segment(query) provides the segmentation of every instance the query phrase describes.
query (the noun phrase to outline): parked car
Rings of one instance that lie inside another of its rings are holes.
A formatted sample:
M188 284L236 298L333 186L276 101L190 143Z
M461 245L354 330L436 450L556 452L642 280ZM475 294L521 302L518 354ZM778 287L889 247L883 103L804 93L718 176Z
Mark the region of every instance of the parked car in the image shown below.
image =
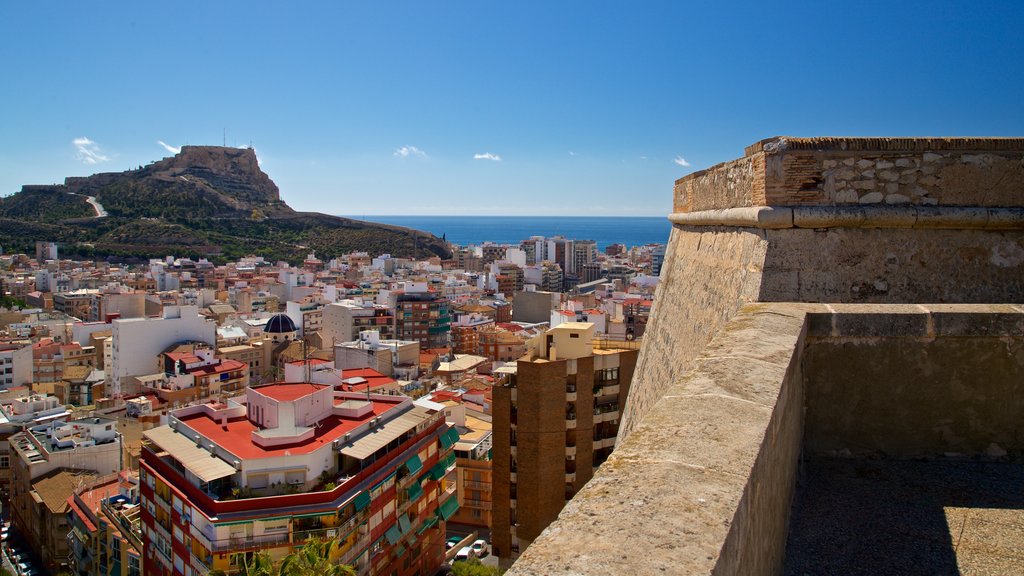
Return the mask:
M447 539L446 544L446 550L450 549L460 542L464 537L460 536L452 536Z
M471 546L465 546L457 553L454 559L456 561L465 561L474 556L473 550Z
M471 548L475 556L479 558L482 558L488 555L488 545L486 541L482 539L477 539L479 540L474 541Z

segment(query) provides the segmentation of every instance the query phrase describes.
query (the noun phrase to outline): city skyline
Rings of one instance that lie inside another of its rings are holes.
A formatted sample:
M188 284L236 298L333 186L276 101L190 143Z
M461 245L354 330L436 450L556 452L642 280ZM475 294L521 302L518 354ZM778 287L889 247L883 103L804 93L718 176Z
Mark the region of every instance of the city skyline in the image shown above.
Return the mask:
M7 63L0 150L0 196L17 192L22 185L59 182L65 177L128 169L165 157L186 144L254 146L264 171L280 186L282 198L296 209L342 214L661 216L671 211L668 192L674 179L740 155L745 144L776 135L1012 136L1024 133L1024 72L1011 61L1024 47L1017 30L1024 21L1024 5L994 2L982 10L963 2L866 3L858 6L806 4L791 10L755 3L723 9L659 2L627 7L610 3L484 5L470 4L319 5L300 11L259 4L181 4L175 8L122 4L100 12L89 6L13 5L0 25L0 52Z

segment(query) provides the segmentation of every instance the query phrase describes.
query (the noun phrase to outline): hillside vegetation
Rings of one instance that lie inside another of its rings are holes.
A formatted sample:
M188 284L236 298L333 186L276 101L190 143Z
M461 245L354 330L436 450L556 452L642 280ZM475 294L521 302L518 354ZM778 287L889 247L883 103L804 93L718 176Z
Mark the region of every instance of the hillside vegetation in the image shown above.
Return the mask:
M221 260L256 254L270 259L299 262L312 250L326 260L355 250L376 254L386 252L402 257L451 256L448 244L431 234L402 227L369 223L317 213L297 213L281 200L277 186L259 167L254 150L206 146L186 146L176 155L134 170L67 179L63 185L26 186L19 192L0 200L0 233L5 251L31 252L37 239L61 242L63 255L86 257L150 258L174 255L211 258ZM96 218L85 197L94 195L110 215L104 218Z

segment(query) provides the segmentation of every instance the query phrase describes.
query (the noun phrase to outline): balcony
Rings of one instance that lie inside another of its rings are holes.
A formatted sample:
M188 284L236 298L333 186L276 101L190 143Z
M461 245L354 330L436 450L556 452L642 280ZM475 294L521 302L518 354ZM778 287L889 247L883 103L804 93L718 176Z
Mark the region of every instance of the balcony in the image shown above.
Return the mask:
M596 450L606 448L611 448L615 446L616 439L615 437L611 437L598 440L594 440L593 444L593 448Z
M466 488L482 490L491 490L491 483L487 482L471 481L468 480L463 482Z
M490 501L479 500L469 499L464 499L462 506L466 507L479 509L486 510L492 510L492 502Z
M576 473L574 472L567 472L565 475L565 481L569 483L574 483L576 479Z
M566 446L565 451L566 456L575 456L577 451L575 445L571 446ZM595 446L596 448L596 443Z

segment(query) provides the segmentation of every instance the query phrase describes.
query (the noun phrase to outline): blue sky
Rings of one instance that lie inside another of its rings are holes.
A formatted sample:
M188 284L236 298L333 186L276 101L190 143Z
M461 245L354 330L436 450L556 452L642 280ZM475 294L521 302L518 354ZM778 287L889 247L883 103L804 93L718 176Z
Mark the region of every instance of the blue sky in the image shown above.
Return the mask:
M340 214L487 214L664 215L670 211L672 181L685 174L741 155L744 146L767 136L861 135L1024 136L1024 2L682 2L664 2L376 2L270 3L249 2L101 3L6 2L0 18L0 195L16 192L22 184L59 182L66 176L124 170L168 155L163 145L216 144L254 145L264 167L293 208Z

